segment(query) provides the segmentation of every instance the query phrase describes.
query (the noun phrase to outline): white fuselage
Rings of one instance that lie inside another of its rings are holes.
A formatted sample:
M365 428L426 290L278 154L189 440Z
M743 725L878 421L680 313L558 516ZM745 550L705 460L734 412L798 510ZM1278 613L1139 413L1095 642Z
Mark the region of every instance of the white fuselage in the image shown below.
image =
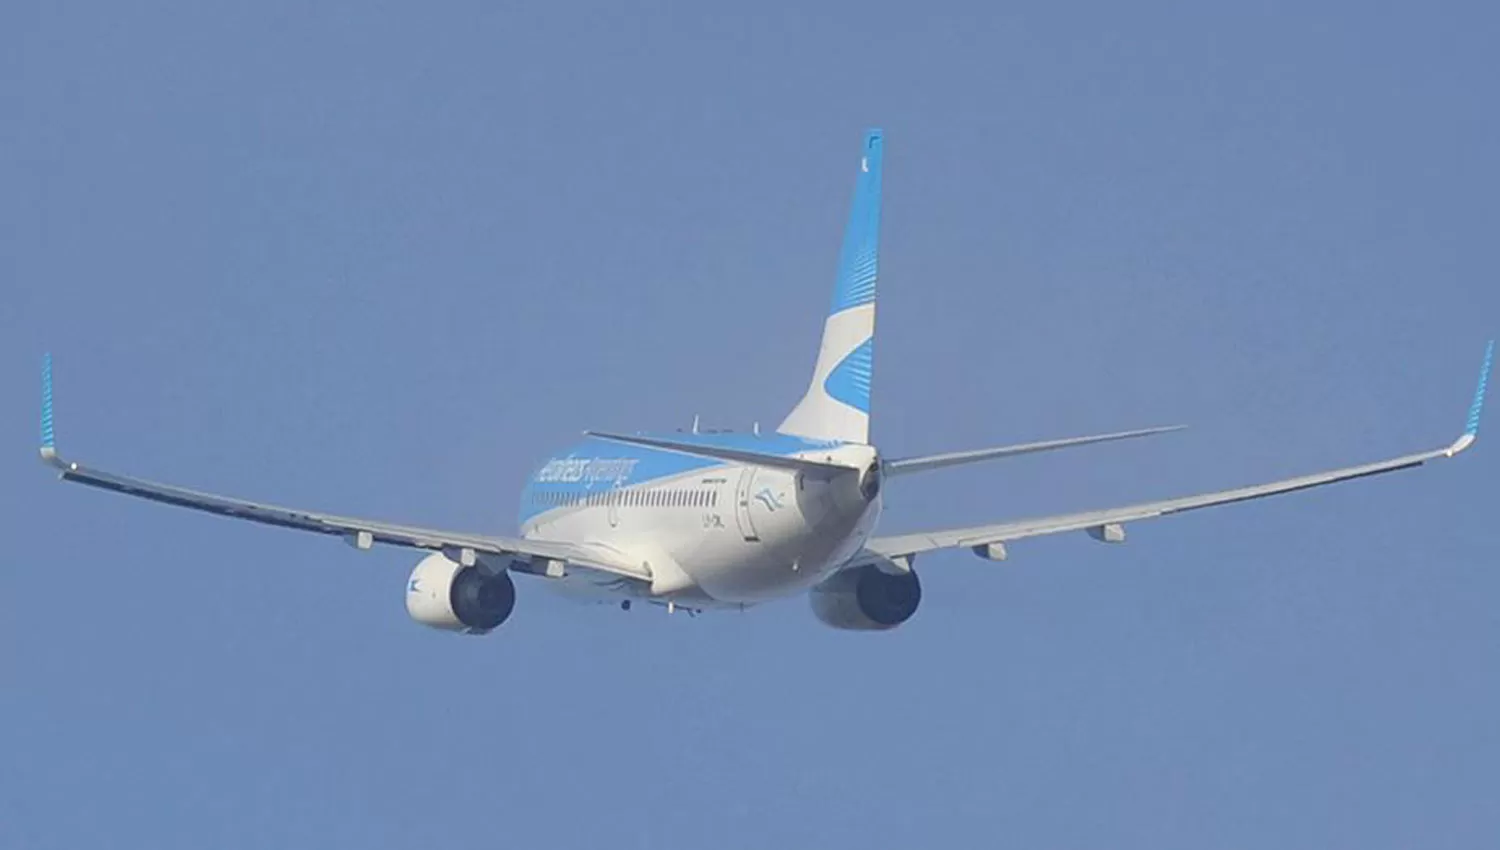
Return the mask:
M881 496L866 497L860 490L861 472L875 461L874 450L865 445L832 445L796 455L852 466L850 473L823 478L784 469L709 461L688 470L637 480L636 471L650 466L650 456L665 453L631 448L636 457L594 458L589 446L547 463L533 478L522 498L543 509L523 513L521 533L526 538L564 541L589 546L648 569L653 577L650 588L589 571L571 573L555 585L574 592L654 598L689 607L739 607L800 592L830 576L858 553L875 528L881 512ZM610 479L589 479L590 468L608 468ZM575 479L552 487L560 477Z

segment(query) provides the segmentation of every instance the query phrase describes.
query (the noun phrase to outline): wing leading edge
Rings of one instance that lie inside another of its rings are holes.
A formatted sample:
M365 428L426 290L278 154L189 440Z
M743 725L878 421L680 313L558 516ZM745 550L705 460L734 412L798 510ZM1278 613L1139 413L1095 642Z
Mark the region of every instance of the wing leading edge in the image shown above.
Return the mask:
M939 549L970 547L989 557L1004 558L1003 543L1028 537L1082 530L1107 543L1123 540L1123 524L1192 510L1271 496L1416 467L1433 460L1450 458L1470 447L1476 438L1494 352L1494 340L1487 345L1478 383L1463 435L1446 447L1374 462L1234 489L1113 508L968 527L875 538L865 548L874 555L897 561Z
M521 570L555 574L549 563L607 573L613 576L649 582L652 577L650 570L629 562L606 548L564 542L480 535L392 523L284 507L213 494L94 469L63 459L57 451L53 426L51 356L44 358L42 381L41 454L43 461L59 470L61 479L144 499L262 524L341 537L357 548L366 550L377 543L416 549L442 551L461 563L471 564L483 556L522 562Z

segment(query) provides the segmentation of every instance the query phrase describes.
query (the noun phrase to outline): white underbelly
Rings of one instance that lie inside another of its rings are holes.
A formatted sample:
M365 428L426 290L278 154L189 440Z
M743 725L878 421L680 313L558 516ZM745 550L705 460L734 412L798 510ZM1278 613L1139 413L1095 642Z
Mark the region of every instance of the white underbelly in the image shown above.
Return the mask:
M754 534L749 534L735 516L732 503L715 510L587 507L560 513L526 529L528 536L602 545L622 553L635 553L643 562L669 560L671 569L681 570L693 584L672 594L687 605L692 598L705 608L710 602L731 607L757 603L800 593L831 575L857 554L873 530L880 514L879 498L859 513L841 514L824 506L812 518L789 498L785 509L762 512L755 517ZM593 574L561 581L561 589L589 597L616 598L650 596L644 583Z

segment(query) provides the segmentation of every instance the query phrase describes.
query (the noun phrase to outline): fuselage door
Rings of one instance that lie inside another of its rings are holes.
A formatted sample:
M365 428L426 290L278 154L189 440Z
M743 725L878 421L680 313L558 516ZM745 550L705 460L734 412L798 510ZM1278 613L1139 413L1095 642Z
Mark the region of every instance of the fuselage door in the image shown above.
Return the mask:
M738 526L745 541L758 541L759 537L751 516L751 500L754 477L757 470L755 466L745 466L741 470L735 492L735 511Z

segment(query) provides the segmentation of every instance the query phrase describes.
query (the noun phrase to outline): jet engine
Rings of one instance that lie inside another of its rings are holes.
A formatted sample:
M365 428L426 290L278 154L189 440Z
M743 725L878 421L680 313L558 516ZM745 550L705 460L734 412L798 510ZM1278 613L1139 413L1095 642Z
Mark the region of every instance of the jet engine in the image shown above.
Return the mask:
M872 564L841 571L813 588L809 595L813 611L819 620L825 624L842 630L889 630L905 622L917 611L921 597L920 581L914 570L891 575Z
M507 572L492 574L481 565L464 567L439 552L424 557L411 573L407 586L406 607L411 619L433 628L470 634L485 634L502 624L512 612L515 602L515 587Z

